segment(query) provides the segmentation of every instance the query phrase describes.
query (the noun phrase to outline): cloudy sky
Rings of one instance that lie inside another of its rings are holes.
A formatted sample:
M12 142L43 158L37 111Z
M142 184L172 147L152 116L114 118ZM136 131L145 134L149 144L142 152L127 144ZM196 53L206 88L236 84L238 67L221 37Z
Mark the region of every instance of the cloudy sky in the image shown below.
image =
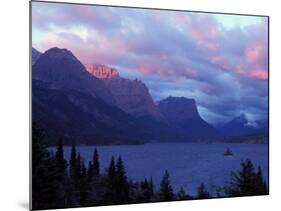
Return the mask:
M246 114L249 119L267 119L268 81L268 21L267 17L245 16L155 10L133 9L113 7L32 2L32 41L33 47L42 52L54 46L70 49L82 63L92 63L109 65L117 68L122 77L133 79L137 78L144 81L155 101L171 96L183 96L196 99L200 113L203 118L213 123L228 121L242 112Z

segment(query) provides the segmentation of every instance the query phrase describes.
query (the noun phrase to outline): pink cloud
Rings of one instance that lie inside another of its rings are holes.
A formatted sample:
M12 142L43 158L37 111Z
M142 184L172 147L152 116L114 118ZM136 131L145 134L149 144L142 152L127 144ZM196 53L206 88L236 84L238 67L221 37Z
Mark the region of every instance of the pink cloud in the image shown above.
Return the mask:
M189 67L186 67L184 73L185 77L188 78L192 78L193 79L197 77L198 76L197 71L196 72L193 68Z
M135 70L145 76L152 74L156 74L162 77L169 77L182 78L193 79L197 77L198 72L191 67L188 66L183 64L170 62L176 59L169 55L167 60L165 55L160 54L158 59L158 57L156 57L136 58L133 62L130 69ZM164 57L163 59L161 58Z
M78 36L74 34L68 33L61 33L55 34L57 33L46 33L41 41L40 46L35 46L39 49L48 49L54 47L67 48L72 51L77 58L83 63L93 63L114 64L122 56L127 52L128 48L128 44L120 39L114 38L109 38L105 36L96 37L94 40L84 40Z
M268 80L268 73L267 69L258 68L250 69L254 67L242 65L237 65L237 67L236 71L241 75L245 77L251 78L254 79L264 80Z
M190 15L182 13L175 13L174 18L180 26L185 28L189 34L190 32L199 45L199 46L208 48L208 49L213 51L217 50L221 47L219 41L218 41L221 36L221 31L220 26L211 16L204 14Z
M170 68L171 69L167 68L164 64L161 64L151 60L152 61L148 61L151 59L146 59L142 60L136 61L133 67L133 69L135 69L140 73L144 75L157 74L164 76L168 75L172 75L174 71L174 70Z
M239 27L230 30L225 28L211 14L184 12L130 9L122 8L80 6L68 4L57 4L51 7L45 6L33 10L33 28L40 30L40 41L34 47L43 50L53 47L68 48L83 63L92 63L108 65L117 68L123 78L141 78L147 85L153 94L159 99L169 95L178 94L193 97L200 102L206 102L207 108L216 110L220 113L231 110L243 103L241 99L245 95L245 105L259 105L261 101L260 96L254 101L248 102L250 96L258 95L267 98L268 63L267 52L267 22L261 25L257 24L247 28ZM235 100L239 94L239 103ZM43 38L41 43L41 33ZM60 33L57 29L61 29Z
M186 24L184 25L188 24L187 25L191 24L191 16L189 14L185 14L180 12L175 12L174 15L175 20L179 23L182 24Z
M251 76L257 79L264 80L268 80L268 71L267 71L263 69L255 69L257 70L253 70L251 73Z
M191 29L192 34L194 35L200 45L205 46L211 50L218 50L220 46L216 39L219 38L219 34L218 30L216 26L211 26L211 25L207 28L203 29L196 26L192 26Z
M212 64L217 65L220 67L221 67L221 69L225 70L230 71L230 67L229 63L226 58L225 58L221 56L211 56L209 59L209 60Z
M254 46L251 46L247 47L245 53L248 63L253 64L254 64L262 59L264 55L264 45L258 44Z

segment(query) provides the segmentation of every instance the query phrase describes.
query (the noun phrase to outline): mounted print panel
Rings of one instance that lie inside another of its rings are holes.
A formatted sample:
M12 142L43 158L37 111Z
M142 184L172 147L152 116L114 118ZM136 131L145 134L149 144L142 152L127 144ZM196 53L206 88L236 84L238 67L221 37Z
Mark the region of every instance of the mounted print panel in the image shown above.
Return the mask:
M269 141L268 90L269 78L268 41L269 17L265 16L215 13L83 4L31 1L31 56L32 106L31 121L32 128L31 149L31 203L34 210L128 204L263 195L269 195Z

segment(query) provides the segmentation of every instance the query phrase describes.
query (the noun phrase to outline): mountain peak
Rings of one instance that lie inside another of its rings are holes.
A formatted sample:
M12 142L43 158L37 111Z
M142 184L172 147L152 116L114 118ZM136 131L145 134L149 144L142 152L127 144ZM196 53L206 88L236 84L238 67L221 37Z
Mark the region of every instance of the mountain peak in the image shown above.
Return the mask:
M77 58L73 55L71 51L65 48L62 48L54 47L49 49L44 53L44 54L49 57L51 58L62 59L66 59L64 58L75 60L77 60Z
M119 75L118 71L114 68L105 65L95 64L84 64L85 67L87 71L96 77L100 79L108 79L115 78L119 77Z
M106 86L110 89L113 96L114 96L118 106L120 108L124 111L136 117L151 117L156 120L162 120L163 118L157 106L155 105L147 87L141 80L137 79L132 80L120 77L117 71L116 74L103 77L103 81Z
M33 47L32 48L32 53L41 54L42 54L42 53L38 51L38 50Z
M114 99L102 81L98 79L89 73L78 59L74 56L72 52L66 49L62 49L55 47L46 51L40 57L37 62L33 65L32 70L32 78L38 80L45 82L47 82L52 89L71 90L79 91L94 97L99 97L105 101L109 103L114 103Z
M219 137L220 134L216 131L216 129L201 118L197 109L196 103L194 99L191 99L183 97L169 97L160 101L158 105L162 113L171 124L176 127L180 128L180 132L188 136L190 140L210 140L214 138Z
M255 120L250 121L245 113L242 112L242 113L234 118L230 121L222 125L218 128L223 134L230 136L234 136L247 135L259 132L260 131L264 128L266 128L267 123L263 121Z
M165 107L171 105L177 105L177 108L181 110L189 110L189 112L195 114L193 115L198 115L197 106L195 100L191 98L182 97L178 97L170 96L165 99L160 101L159 104L160 106Z
M39 59L42 54L42 53L37 50L36 49L32 47L32 65Z
M235 117L231 122L240 123L247 123L248 121L246 114L242 112L239 116Z
M160 101L159 104L159 108L165 113L171 114L173 116L177 116L177 118L182 118L187 119L192 118L200 116L199 115L196 104L195 100L193 99L182 97L170 97L172 96Z
M193 98L179 97L170 96L168 97L162 101L166 101L173 102L176 103L174 102L181 103L179 102L183 103L187 103L196 104L195 100Z

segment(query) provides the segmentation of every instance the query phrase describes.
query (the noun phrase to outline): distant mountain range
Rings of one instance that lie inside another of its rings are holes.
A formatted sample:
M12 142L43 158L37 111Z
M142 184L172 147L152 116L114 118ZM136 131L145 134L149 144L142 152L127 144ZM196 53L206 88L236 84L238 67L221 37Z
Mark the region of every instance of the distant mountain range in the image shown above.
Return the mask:
M217 140L219 142L236 143L244 143L253 144L251 143L258 144L268 144L269 140L269 134L268 129L264 129L264 130L254 133L245 135L233 136L226 136Z
M234 118L230 121L224 124L221 124L217 126L217 128L223 135L228 136L242 136L247 135L260 133L264 132L267 128L268 127L267 123L268 124L267 120L262 120L264 121L258 120L252 121L248 120L247 116L243 113L240 114L240 115Z
M61 136L66 144L75 141L79 144L138 144L147 142L196 141L214 141L223 137L231 126L239 120L219 128L215 128L200 117L195 100L182 97L169 97L161 101L156 105L153 100L146 85L140 80L130 80L121 77L116 69L103 65L90 64L84 65L68 50L55 47L48 50L42 54L33 48L32 53L32 120L37 122L45 131L47 144L55 144ZM240 130L237 125L237 131Z

